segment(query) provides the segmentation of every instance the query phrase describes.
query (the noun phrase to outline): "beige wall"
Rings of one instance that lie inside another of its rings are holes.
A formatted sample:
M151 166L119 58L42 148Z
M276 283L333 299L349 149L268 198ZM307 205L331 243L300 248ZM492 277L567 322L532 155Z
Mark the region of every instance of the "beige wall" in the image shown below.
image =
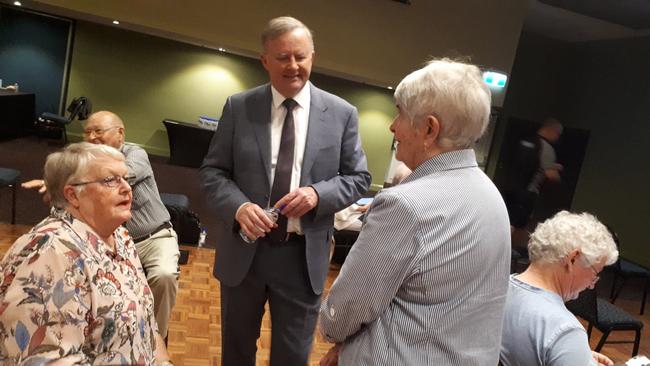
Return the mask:
M269 18L289 14L302 20L314 31L318 58L316 67L327 73L382 86L395 85L406 74L415 69L431 56L469 55L472 61L485 67L510 72L520 32L527 8L527 0L461 0L451 1L415 0L410 7L388 0L290 0L278 1L256 0L239 1L229 0L197 0L185 1L163 0L122 0L100 1L76 0L38 0L33 3L52 12L66 13L74 17L84 17L107 24L113 19L122 20L122 26L215 47L223 47L251 56L259 52L259 32Z

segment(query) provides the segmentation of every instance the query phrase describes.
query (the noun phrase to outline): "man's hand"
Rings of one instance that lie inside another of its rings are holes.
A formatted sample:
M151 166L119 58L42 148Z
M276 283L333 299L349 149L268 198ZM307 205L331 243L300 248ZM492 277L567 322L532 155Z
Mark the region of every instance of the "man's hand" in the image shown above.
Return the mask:
M240 225L241 229L248 238L255 241L257 238L265 236L273 228L277 226L266 214L262 208L256 204L248 202L242 205L236 212L235 218Z
M560 172L564 169L563 168L562 164L556 163L553 164L548 168L544 170L544 174L546 179L553 182L560 182L561 180Z
M310 187L300 187L289 193L280 199L275 205L275 207L281 209L281 213L288 217L300 217L314 208L318 205L319 198L314 188Z
M544 170L544 174L547 180L554 182L558 182L561 181L561 177L559 173L559 169L552 168Z
M338 360L340 348L340 343L336 343L328 352L320 361L319 366L337 366L338 364Z
M366 213L370 206L369 204L365 204L367 205L362 205L357 207L356 211L360 213Z
M42 199L45 204L49 205L51 199L46 187L45 184L44 180L38 179L34 179L36 180L32 180L25 182L21 183L21 187L27 189L38 189L38 193L42 195Z
M600 353L593 351L592 350L592 355L598 366L613 366L614 362L606 356Z

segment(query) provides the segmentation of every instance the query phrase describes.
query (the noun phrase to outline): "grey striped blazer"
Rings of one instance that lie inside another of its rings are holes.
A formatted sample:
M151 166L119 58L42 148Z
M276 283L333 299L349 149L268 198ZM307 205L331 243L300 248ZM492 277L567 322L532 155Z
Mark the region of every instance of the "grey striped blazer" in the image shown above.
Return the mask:
M477 166L473 150L459 150L438 155L425 162L399 185L380 192L374 200L362 230L321 308L320 321L323 335L332 342L343 342L338 363L343 366L380 365L497 365L504 307L508 284L510 253L510 237L508 216L501 196L491 181Z

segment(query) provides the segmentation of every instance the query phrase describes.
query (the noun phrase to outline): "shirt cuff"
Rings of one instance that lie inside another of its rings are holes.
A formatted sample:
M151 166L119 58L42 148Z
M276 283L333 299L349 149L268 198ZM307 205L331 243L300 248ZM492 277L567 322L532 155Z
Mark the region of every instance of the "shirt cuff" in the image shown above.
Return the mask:
M241 210L246 206L254 203L250 202L246 202L242 204L241 204L237 210L235 214L235 220L238 215L240 211Z

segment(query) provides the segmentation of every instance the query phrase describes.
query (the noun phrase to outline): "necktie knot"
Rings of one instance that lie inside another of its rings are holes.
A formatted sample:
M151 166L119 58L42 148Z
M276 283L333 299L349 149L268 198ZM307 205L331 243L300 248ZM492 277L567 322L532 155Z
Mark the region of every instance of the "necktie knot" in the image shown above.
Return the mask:
M294 99L288 98L287 98L282 103L287 110L288 113L292 111L298 104Z

